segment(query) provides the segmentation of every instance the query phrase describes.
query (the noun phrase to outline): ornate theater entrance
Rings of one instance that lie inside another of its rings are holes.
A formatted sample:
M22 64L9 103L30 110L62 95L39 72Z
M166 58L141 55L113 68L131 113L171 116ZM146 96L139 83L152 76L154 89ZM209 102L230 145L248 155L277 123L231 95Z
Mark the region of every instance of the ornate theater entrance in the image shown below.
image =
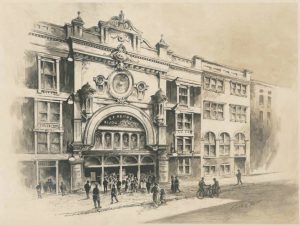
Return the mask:
M113 175L123 181L127 176L132 175L136 177L140 180L147 176L156 174L156 155L154 151L147 146L149 139L146 135L150 132L144 129L144 125L135 117L126 113L115 113L104 118L96 127L94 131L93 146L89 151L84 152L84 174L86 179L102 184L105 176Z

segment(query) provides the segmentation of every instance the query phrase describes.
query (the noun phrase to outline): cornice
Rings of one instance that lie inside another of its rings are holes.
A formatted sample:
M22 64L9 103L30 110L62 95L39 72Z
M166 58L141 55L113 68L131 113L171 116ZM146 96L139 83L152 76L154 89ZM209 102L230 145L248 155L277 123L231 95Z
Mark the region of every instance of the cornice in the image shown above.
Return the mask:
M56 36L45 33L40 32L38 33L37 33L33 31L34 32L29 32L29 35L32 36L43 38L44 38L51 41L66 42L66 40L67 39Z

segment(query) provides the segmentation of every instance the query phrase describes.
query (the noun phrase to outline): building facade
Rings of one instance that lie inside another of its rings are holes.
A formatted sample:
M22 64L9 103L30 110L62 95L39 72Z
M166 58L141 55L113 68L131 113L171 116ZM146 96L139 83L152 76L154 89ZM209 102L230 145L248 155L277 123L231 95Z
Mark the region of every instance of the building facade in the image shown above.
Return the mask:
M22 155L22 171L28 185L47 181L50 177L56 184L56 192L59 184L62 180L73 190L80 189L85 180L102 182L105 174L115 173L121 180L130 173L140 178L150 174L154 175L159 182L167 182L173 174L183 179L196 178L203 176L233 176L238 168L244 173L249 173L250 165L250 80L251 72L226 66L195 56L191 59L176 55L163 38L154 47L149 43L138 29L134 27L131 21L126 19L122 10L119 15L113 17L108 21L99 21L95 27L86 28L80 14L68 24L61 26L44 22L37 23L29 33L30 45L25 53L25 82L26 90L22 105L23 125L22 146L18 153Z
M279 128L279 119L275 113L279 110L276 110L273 103L276 101L276 96L279 89L276 87L267 83L251 79L251 98L250 102L251 108L251 128L250 137L252 141L251 144L251 171L262 171L267 170L276 154L278 145L276 141L276 133Z

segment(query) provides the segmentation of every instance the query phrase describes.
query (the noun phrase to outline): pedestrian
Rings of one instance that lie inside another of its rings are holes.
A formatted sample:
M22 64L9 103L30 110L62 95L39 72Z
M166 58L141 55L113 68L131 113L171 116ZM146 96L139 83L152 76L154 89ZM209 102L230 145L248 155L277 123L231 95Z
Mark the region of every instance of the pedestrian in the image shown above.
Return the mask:
M236 176L237 178L237 184L235 185L239 185L239 182L242 186L242 182L241 177L242 175L239 169L238 168Z
M63 197L65 195L66 187L64 183L63 182L62 180L60 187L61 193Z
M171 176L171 192L174 193L175 191L175 181L174 176Z
M86 194L88 200L90 198L89 195L91 187L89 183L89 182L88 180L84 186L84 187Z
M36 187L38 198L42 198L41 192L42 188L41 182L40 181Z
M127 178L125 182L125 192L128 192L129 184L129 178Z
M108 182L106 178L104 178L103 185L104 189L104 193L108 192L107 191Z
M146 188L149 195L150 191L151 184L149 180L149 178L146 183Z
M199 182L198 187L199 185L199 189L203 194L204 192L204 190L206 185L204 179L204 178L203 176Z
M161 189L160 192L160 202L161 204L165 204L166 202L166 194L164 189Z
M151 193L153 193L153 202L156 207L158 207L159 203L159 199L160 195L159 196L160 191L157 183L154 183L154 187L151 189Z
M117 185L118 194L121 195L121 186L122 184L120 180L118 178Z
M96 184L96 185L92 192L93 194L93 200L95 208L101 208L100 203L100 192L98 186L98 184Z
M177 175L175 178L174 184L175 194L178 190L178 192L181 192L179 188L179 181Z
M115 184L113 184L111 190L111 204L113 204L113 199L117 200L115 201L118 202L119 202L117 198L117 190Z
M213 178L214 185L213 183L212 188L212 192L213 196L214 196L218 197L219 195L220 189L219 182L215 179L217 178Z

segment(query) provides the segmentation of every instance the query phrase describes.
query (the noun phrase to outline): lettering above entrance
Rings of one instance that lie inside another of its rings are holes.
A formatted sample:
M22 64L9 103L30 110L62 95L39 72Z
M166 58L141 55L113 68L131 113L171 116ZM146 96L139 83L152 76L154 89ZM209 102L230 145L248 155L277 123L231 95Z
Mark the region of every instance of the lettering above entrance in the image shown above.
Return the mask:
M135 118L129 115L125 114L114 114L104 119L100 124L100 128L103 127L113 127L126 128L130 128L143 130L144 129L140 122Z

